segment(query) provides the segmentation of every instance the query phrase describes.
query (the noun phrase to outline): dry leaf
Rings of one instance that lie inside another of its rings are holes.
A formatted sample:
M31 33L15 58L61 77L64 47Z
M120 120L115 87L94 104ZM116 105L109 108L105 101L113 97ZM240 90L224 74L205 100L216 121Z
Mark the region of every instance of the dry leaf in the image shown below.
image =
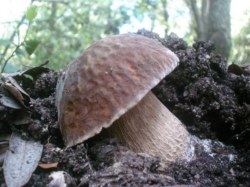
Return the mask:
M22 108L21 104L17 102L14 98L10 97L9 96L0 94L0 104L6 107L14 109L20 109Z
M40 167L43 169L48 169L57 168L58 164L58 162L54 162L56 163L40 163L39 166Z
M0 165L1 167L4 160L6 153L5 151L4 153L0 153Z
M0 154L1 154L5 152L6 152L9 146L9 142L5 140L6 141L0 141Z
M32 78L32 80L36 80L42 73L49 72L49 68L41 67L49 62L47 61L44 63L37 67L31 68L22 72L10 73L4 73L0 74L0 104L2 103L2 105L11 108L15 109L19 109L21 108L18 103L13 100L8 94L6 95L5 93L1 93L1 91L5 91L6 90L1 90L1 87L4 87L16 100L20 102L21 106L25 108L27 108L28 103L33 100L32 99L27 92L21 87L17 81L22 82L25 80L27 81L27 76L33 77ZM2 95L8 97L1 99Z
M5 154L9 147L9 142L6 140L0 140L0 164L1 166L3 162L5 157Z
M43 146L38 142L36 142L32 140L23 140L20 135L16 134L18 133L13 133L11 136L9 144L9 149L6 154L3 167L5 181L8 187L20 187L26 184L29 180L33 172L36 168L40 159L42 154Z
M21 93L16 87L9 83L6 83L3 85L6 90L9 91L10 94L21 103L22 106L26 106L24 104L24 99Z
M25 95L29 98L30 98L29 94L24 90L23 90L21 86L19 86L19 85L13 77L9 77L8 79L12 85L16 87L21 93Z
M50 69L45 67L39 66L38 67L34 67L30 69L26 70L22 72L21 72L20 76L30 75L32 78L36 80L42 73L46 73L50 71Z

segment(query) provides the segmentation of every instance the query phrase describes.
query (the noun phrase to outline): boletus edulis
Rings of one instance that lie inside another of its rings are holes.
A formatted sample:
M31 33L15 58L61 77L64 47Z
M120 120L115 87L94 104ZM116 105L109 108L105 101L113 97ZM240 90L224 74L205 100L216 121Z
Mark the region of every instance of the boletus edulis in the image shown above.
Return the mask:
M157 40L134 34L122 34L108 37L96 42L86 49L82 55L69 64L64 74L58 81L56 99L60 129L66 146L72 146L82 142L94 136L99 133L105 128L125 145L135 152L141 152L159 156L164 160L169 162L185 158L189 152L190 140L189 134L179 119L172 114L153 94L150 90L154 87L167 75L174 70L177 65L179 60L175 54L164 46Z

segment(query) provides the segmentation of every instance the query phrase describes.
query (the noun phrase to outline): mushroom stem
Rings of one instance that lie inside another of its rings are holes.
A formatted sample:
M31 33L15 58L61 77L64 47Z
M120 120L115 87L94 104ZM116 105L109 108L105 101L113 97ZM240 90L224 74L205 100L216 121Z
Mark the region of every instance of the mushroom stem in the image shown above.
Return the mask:
M151 91L135 106L117 120L110 128L110 132L118 138L123 144L127 146L132 150L136 152L140 152L147 153L153 155L160 156L163 160L167 162L172 162L177 160L175 159L183 159L187 156L190 142L190 138L189 134L186 129L182 124L180 120L167 109L156 97Z

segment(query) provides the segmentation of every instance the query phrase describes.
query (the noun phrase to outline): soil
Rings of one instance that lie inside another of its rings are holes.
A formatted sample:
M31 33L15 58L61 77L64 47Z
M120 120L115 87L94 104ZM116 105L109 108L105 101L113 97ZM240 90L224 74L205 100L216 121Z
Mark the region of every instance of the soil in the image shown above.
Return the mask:
M55 92L58 73L51 70L40 74L31 81L22 79L18 81L33 99L31 103L31 110L26 111L31 117L31 121L24 125L13 125L13 120L17 114L16 110L0 107L0 132L19 132L23 136L40 140L44 147L40 163L59 163L56 167L46 169L37 167L26 187L42 187L46 186L53 187L60 186L59 182L54 184L51 173L61 171L67 186L77 186L81 187L90 186L217 186L250 186L250 102L250 76L233 74L228 72L226 60L213 54L214 47L211 43L199 41L189 47L184 41L173 34L164 39L153 33L142 30L137 33L157 39L177 54L180 60L179 66L158 85L152 90L158 98L186 125L189 132L202 140L195 147L196 158L190 161L180 160L170 165L165 165L161 158L148 155L135 153L123 146L115 139L101 134L79 145L65 149L57 121L57 113L55 105ZM2 167L0 167L0 187L5 186Z

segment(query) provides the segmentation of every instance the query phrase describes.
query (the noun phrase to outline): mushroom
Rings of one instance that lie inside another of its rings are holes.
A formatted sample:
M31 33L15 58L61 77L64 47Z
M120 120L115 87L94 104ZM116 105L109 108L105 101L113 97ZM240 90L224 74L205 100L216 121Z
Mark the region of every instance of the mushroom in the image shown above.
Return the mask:
M175 69L179 61L176 55L157 40L134 34L122 34L108 37L97 42L91 45L81 56L76 59L67 67L66 71L60 79L57 86L56 101L58 112L58 118L63 139L67 147L81 143L101 132L103 128L108 128L107 131L119 139L125 145L136 152L141 152L159 156L165 161L170 162L187 157L190 147L190 136L180 120L171 113L153 94L150 90L154 87L167 75Z

